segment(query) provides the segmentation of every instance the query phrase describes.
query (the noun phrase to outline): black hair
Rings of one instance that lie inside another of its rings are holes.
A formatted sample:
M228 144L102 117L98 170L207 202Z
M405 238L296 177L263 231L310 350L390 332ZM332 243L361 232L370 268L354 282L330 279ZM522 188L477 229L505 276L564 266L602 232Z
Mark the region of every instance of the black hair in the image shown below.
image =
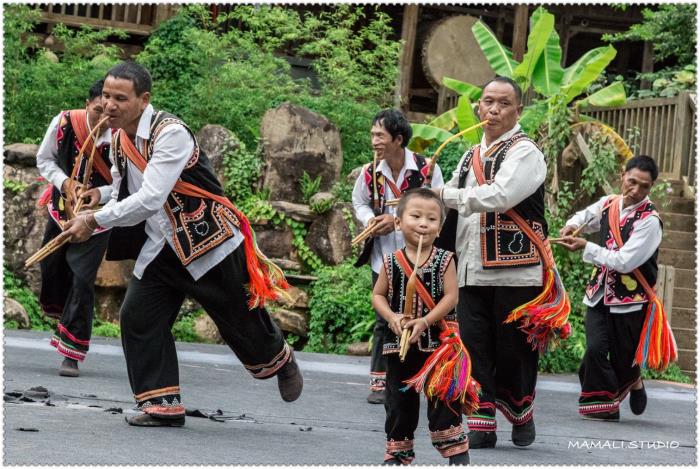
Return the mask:
M496 76L496 77L488 81L481 87L483 91L490 83L497 82L509 84L513 89L515 93L516 100L518 105L522 104L522 90L520 86L512 79L508 77L502 76Z
M102 91L104 83L104 79L100 79L94 83L93 84L90 88L88 94L88 101L93 101L94 99L102 96Z
M145 92L150 92L152 84L151 76L147 69L133 61L124 61L110 68L106 74L105 78L111 76L115 78L128 80L133 83L134 90L137 96L141 95Z
M378 124L385 128L394 141L400 134L403 138L401 146L405 148L412 136L412 129L405 116L401 111L394 109L385 109L376 114L372 122L372 125Z
M639 155L633 157L627 161L625 168L625 173L635 168L649 173L651 177L652 182L656 180L658 176L658 168L657 164L654 159L649 156L645 155Z
M440 209L440 224L444 222L446 215L446 210L442 201L438 195L429 188L420 187L422 188L417 188L406 191L401 197L397 209L397 217L401 218L410 200L414 198L419 197L424 199L433 200L437 202Z

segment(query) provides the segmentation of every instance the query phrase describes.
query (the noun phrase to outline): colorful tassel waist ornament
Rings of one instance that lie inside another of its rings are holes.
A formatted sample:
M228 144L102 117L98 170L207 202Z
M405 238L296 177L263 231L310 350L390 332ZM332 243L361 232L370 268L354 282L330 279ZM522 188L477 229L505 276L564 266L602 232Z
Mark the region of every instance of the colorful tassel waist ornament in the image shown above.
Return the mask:
M468 351L461 340L457 328L449 328L445 321L441 319L440 324L442 331L440 335L441 344L431 355L417 374L404 382L407 386L401 389L405 391L414 388L418 393L422 392L429 398L436 398L446 402L449 408L456 413L450 404L457 403L462 413L469 415L476 411L479 407L479 396L481 392L481 385L471 376L472 364Z

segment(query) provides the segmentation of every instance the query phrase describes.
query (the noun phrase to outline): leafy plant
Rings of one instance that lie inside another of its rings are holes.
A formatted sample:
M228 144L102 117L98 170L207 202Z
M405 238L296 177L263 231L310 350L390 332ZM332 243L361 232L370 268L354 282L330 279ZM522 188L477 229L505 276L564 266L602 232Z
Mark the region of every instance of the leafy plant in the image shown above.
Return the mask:
M372 280L370 267L364 266L359 269L353 266L352 259L333 267L323 267L317 271L318 280L312 284L310 295L310 304L309 340L305 348L306 351L329 353L344 353L349 343L359 340L366 340L371 334L370 330L356 326L375 318L371 303Z
M92 334L93 336L110 337L117 338L115 337L120 337L121 333L119 324L115 324L107 321L103 321L98 318L94 318L93 325Z
M22 280L18 279L5 265L3 271L3 284L4 294L20 303L27 313L31 324L31 328L35 330L53 330L55 326L55 321L45 316L42 311L37 297L25 284ZM12 325L5 323L8 327Z
M202 341L195 331L195 321L197 317L205 313L201 310L193 312L188 312L179 316L172 328L172 333L175 338L175 340L183 342L200 342Z
M321 214L327 212L332 209L335 203L335 199L323 199L310 204L310 208L314 213Z
M312 179L306 171L303 171L302 176L299 182L302 194L302 198L305 203L308 203L311 197L319 191L321 183L321 175L318 175L316 178Z
M4 188L9 190L15 193L19 193L24 191L30 186L26 182L9 179L4 179L3 184Z
M237 204L252 197L254 188L262 172L262 162L256 154L248 151L244 143L236 139L237 148L224 155L223 159L225 180L224 185L225 194L230 197L233 202Z

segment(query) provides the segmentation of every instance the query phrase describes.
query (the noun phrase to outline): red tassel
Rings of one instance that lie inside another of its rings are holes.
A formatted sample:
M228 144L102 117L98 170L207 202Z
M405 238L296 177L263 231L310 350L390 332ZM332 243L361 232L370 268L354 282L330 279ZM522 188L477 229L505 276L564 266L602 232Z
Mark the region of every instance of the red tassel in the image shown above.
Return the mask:
M53 186L52 184L47 184L46 188L40 197L37 202L37 207L44 207L48 204L51 199L52 196Z
M677 360L677 347L673 333L665 316L663 305L658 297L655 294L647 306L645 319L635 356L634 364L642 367L660 371L665 370L670 363Z

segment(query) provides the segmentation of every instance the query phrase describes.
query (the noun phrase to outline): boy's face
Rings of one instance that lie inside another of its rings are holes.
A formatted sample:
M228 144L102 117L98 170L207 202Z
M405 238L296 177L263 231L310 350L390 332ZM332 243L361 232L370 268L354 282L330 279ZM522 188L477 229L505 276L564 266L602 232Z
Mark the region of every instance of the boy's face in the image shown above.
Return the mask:
M102 100L101 95L90 100L86 100L86 109L89 119L90 125L93 126L97 124L104 116L104 109L102 104ZM98 132L102 132L105 127L104 123L102 127Z
M434 199L429 199L417 196L414 196L409 200L401 217L395 220L397 230L402 231L407 244L418 246L419 238L423 234L423 247L432 245L439 233L441 226L441 210L438 202Z
M640 202L650 193L653 183L650 173L637 168L633 168L628 171L623 173L622 178L622 193L626 195L623 202L625 206L635 205Z

